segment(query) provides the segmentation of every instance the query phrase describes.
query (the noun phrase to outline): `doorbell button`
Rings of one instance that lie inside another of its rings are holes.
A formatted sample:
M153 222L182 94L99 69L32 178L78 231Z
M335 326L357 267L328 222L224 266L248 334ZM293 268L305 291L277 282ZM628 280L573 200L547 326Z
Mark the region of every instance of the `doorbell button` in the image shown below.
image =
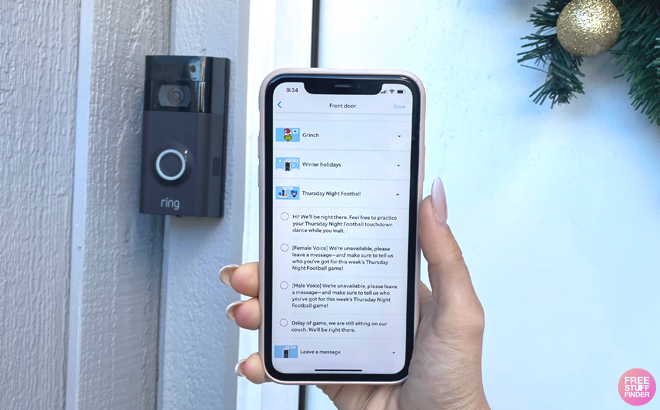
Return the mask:
M168 149L161 152L156 159L156 170L159 176L165 180L170 181L174 181L180 178L185 173L185 158L178 150L172 149Z

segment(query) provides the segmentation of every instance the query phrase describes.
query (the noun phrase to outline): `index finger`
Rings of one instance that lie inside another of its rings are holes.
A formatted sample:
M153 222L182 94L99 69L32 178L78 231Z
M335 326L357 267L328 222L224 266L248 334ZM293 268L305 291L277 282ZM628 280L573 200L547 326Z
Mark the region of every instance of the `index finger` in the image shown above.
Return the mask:
M419 241L425 258L428 262L429 279L432 287L434 299L442 305L454 302L465 302L473 306L478 300L472 284L470 274L463 258L461 250L446 222L446 203L444 197L444 192L441 181L437 178L432 189L440 191L440 195L433 194L433 198L427 197L422 201L419 211ZM442 221L438 219L438 213L443 214ZM444 209L437 212L436 206Z

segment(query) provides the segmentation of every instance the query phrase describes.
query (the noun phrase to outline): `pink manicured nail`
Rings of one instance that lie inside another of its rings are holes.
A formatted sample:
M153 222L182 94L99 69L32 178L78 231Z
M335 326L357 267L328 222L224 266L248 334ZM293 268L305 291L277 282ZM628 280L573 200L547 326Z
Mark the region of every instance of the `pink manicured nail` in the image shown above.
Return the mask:
M242 377L246 377L245 376L242 370L242 367L243 363L248 359L242 359L236 364L235 368L235 372L238 376Z
M236 301L227 306L226 310L226 314L227 318L233 321L235 321L235 312L236 308L244 303L244 301Z
M220 280L225 284L229 286L231 285L230 282L231 275L232 275L234 271L238 268L238 265L228 265L221 268L221 269L219 273Z
M448 215L447 214L447 210L446 197L443 184L440 178L438 176L434 181L432 185L432 190L431 197L432 203L435 213L436 219L439 224L446 224Z

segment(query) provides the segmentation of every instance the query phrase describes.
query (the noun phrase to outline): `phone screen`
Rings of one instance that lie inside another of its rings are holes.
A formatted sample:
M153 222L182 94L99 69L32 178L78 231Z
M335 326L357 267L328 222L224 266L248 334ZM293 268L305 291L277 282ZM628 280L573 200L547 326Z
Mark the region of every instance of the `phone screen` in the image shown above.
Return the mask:
M406 374L412 350L413 335L416 247L416 225L419 149L420 93L415 83L405 77L358 79L319 78L281 78L267 87L266 176L266 326L266 368L284 380L296 380L295 374L307 380L397 380Z

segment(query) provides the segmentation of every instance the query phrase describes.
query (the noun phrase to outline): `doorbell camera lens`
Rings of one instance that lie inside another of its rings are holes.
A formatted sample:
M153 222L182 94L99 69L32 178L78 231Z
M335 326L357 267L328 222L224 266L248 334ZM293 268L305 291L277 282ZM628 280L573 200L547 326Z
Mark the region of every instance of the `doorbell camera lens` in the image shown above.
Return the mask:
M190 104L191 98L191 90L189 86L173 85L162 85L159 90L158 97L158 101L161 106L168 107L186 107Z
M183 92L179 89L174 89L170 90L168 94L168 100L171 104L175 105L179 104L183 101L184 97Z
M223 213L229 78L229 60L224 58L189 56L147 56L145 69L140 206L140 213L166 215L208 217L222 217Z

